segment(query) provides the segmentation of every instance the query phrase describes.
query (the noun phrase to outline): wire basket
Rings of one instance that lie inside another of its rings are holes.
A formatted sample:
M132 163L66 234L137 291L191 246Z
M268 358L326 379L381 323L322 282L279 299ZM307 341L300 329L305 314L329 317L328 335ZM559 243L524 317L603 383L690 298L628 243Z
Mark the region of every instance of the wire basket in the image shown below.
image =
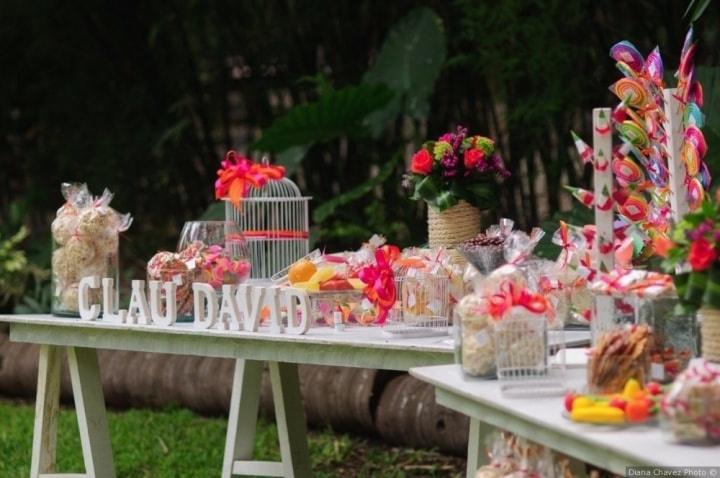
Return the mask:
M295 183L286 178L275 181L270 181L261 188L251 188L237 209L230 201L226 201L226 219L238 223L248 243L252 265L251 279L267 279L307 255L309 250L309 227L308 204L310 197L303 196Z
M404 269L395 271L396 275L397 302L389 314L388 319L384 327L384 334L395 337L419 337L448 335L449 327L450 301L450 289L451 283L449 277L416 270Z
M497 374L503 395L519 397L561 395L565 393L567 388L565 373L564 353L556 353L557 361L551 361L548 340L548 324L544 317L529 316L525 317L513 317L505 319L496 324L494 337L495 343ZM558 344L559 349L564 349L564 339Z

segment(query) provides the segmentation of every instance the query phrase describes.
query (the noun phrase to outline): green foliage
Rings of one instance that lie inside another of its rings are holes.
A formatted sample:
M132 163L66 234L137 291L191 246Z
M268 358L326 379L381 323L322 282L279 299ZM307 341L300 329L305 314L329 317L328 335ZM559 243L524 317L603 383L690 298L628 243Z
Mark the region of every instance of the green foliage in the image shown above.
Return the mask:
M697 21L703 14L712 1L710 0L690 0L690 1L684 15L691 23Z
M395 92L395 98L382 109L372 114L367 119L367 123L372 128L375 135L379 135L389 122L395 119L399 114L404 113L415 119L423 119L431 113L429 100L441 71L446 55L446 40L442 21L430 8L422 7L412 11L402 19L390 30L374 63L363 77L363 82L371 84L380 83L387 85Z
M28 234L26 227L21 227L15 234L5 239L0 233L0 305L21 294L25 288L25 283L27 276L27 269L28 262L25 253L20 247L21 243L24 241Z
M367 131L363 125L363 120L371 113L386 105L393 97L392 91L383 85L352 85L339 90L329 90L315 102L297 106L291 109L287 114L273 122L273 124L263 132L263 136L252 145L254 149L272 152L282 152L292 147L307 146L332 140L341 136L362 137L367 135Z

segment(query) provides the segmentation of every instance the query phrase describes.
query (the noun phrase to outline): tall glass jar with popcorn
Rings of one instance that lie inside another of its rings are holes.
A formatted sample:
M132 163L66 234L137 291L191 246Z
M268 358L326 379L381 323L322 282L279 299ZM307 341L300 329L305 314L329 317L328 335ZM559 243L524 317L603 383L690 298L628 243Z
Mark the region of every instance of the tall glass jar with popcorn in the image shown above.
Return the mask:
M117 294L119 277L118 255L119 249L119 234L130 226L132 220L129 215L121 215L108 206L113 196L107 189L100 197L92 197L85 184L76 184L64 183L61 189L66 202L58 211L51 225L53 241L52 260L52 286L53 290L52 313L59 316L79 316L79 282L83 277L96 275L100 278L110 278L114 280L116 295L114 303L116 309L118 302ZM101 289L90 289L91 303L100 303L102 295Z

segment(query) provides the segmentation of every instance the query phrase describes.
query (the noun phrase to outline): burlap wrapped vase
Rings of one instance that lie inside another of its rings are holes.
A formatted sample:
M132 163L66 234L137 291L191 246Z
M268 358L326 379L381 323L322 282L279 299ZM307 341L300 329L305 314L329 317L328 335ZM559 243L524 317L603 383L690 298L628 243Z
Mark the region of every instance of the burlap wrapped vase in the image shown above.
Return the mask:
M698 317L701 322L701 341L702 357L710 361L720 363L720 309L708 307L703 307L698 312Z
M432 206L428 206L428 224L429 246L432 248L439 247L452 248L466 240L476 236L481 230L481 216L479 210L462 199L458 204L441 212Z

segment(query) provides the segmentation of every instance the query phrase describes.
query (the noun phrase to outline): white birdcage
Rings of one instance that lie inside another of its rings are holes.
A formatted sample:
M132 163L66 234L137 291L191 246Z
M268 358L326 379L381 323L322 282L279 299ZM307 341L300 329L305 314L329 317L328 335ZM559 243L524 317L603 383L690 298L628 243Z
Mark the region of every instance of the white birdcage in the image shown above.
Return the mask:
M267 279L308 254L309 250L309 228L308 203L311 198L304 196L294 182L286 178L268 182L262 188L250 188L248 196L243 199L239 207L235 207L230 201L226 201L226 219L237 222L247 241L252 265L251 278L263 280Z
M441 272L431 272L410 268L403 267L395 269L397 298L397 302L389 314L388 319L384 327L384 334L395 337L418 337L447 335L449 330L450 298L451 279Z
M536 396L559 395L565 393L567 388L564 355L564 339L562 331L556 331L553 338L557 341L550 350L548 323L544 318L532 316L533 317L512 317L499 321L495 326L494 336L497 373L503 395L510 396ZM551 358L551 352L556 356Z

